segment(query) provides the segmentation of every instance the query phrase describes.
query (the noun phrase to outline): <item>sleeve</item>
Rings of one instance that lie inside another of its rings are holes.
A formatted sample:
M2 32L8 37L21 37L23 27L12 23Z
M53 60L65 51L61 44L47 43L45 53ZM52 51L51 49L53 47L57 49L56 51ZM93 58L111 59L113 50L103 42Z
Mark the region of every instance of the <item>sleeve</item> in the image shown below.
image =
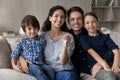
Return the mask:
M113 50L114 49L119 47L115 44L115 43L111 38L109 34L107 34L102 37L104 37L104 41L106 45L107 45L109 49Z
M21 40L17 42L15 47L12 53L11 54L11 58L16 58L17 60L19 56L22 52L22 47Z
M82 37L81 35L79 42L82 47L84 50L85 51L86 51L91 48L91 47L88 41L89 41L87 37L87 35L83 35Z

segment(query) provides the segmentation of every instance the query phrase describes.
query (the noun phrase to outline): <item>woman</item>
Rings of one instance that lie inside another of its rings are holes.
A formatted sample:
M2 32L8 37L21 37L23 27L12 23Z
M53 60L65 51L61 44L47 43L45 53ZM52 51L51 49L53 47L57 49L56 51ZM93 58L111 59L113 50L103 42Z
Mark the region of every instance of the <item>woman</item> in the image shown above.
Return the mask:
M67 31L68 29L66 25L65 19L66 17L66 13L65 9L61 6L55 6L50 9L49 14L45 22L44 23L42 30L46 32L47 33L43 34L45 38L47 41L47 43L45 51L45 60L47 64L48 64L55 69L56 75L56 80L80 80L79 77L79 75L77 75L75 70L71 62L70 58L73 52L74 48L74 43L72 35L64 31ZM71 40L71 43L68 43L68 41L66 37L66 36L70 36Z

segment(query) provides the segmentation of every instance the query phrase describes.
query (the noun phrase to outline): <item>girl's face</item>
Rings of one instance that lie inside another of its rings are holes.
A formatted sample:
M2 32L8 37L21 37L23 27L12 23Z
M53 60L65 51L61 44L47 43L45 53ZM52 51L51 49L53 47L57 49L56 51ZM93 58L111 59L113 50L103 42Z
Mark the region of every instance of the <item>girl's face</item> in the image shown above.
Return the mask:
M84 26L88 32L89 33L97 33L97 29L99 25L99 23L96 18L90 15L88 15L84 17L84 25L86 26Z
M79 31L83 26L83 17L81 13L76 11L75 11L71 13L69 18L69 22L70 28L74 31Z
M52 28L53 27L60 28L64 23L65 19L65 15L63 11L59 9L55 11L52 16L49 16L49 20L51 23Z
M35 38L38 34L38 28L34 28L31 24L30 26L26 26L25 31L27 32L25 32L27 37L30 39L31 39Z

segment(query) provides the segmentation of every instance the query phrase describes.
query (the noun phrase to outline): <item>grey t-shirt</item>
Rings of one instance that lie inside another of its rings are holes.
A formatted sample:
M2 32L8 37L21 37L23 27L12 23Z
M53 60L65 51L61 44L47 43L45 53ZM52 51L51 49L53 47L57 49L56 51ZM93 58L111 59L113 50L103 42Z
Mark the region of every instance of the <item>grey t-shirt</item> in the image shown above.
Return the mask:
M65 35L69 35L71 38L71 44L67 46L67 48L68 58L69 56L68 61L66 64L62 65L60 63L60 58L59 57L62 52L63 48L63 43L62 38L60 38L56 41L53 41L50 37L48 33L49 32L46 32L42 35L46 38L45 39L47 42L44 55L45 57L45 62L53 68L56 70L54 71L66 70L74 68L73 67L72 62L71 64L70 56L72 55L75 45L74 47L74 43L73 36L71 34L66 32Z

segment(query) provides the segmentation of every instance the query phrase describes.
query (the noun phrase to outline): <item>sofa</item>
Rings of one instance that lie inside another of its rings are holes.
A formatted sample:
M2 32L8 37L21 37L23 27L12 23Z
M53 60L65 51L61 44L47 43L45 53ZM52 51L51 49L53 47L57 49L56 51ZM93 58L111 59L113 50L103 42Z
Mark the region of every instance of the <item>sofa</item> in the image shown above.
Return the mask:
M27 74L18 72L12 69L10 59L10 54L14 47L13 45L15 45L16 41L17 40L12 40L12 42L9 41L9 40L2 36L0 36L0 80L37 80L35 78ZM109 29L103 28L102 30L105 34L108 33L109 33L111 37L114 41L117 45L118 43L119 49L120 47L120 33L108 30ZM90 80L89 78L88 80Z
M12 43L10 46L10 42L9 44L7 40L5 37L1 36L0 37L0 80L37 80L35 78L27 74L18 72L12 69L10 59L10 55L12 48L11 50L11 45L13 45Z

